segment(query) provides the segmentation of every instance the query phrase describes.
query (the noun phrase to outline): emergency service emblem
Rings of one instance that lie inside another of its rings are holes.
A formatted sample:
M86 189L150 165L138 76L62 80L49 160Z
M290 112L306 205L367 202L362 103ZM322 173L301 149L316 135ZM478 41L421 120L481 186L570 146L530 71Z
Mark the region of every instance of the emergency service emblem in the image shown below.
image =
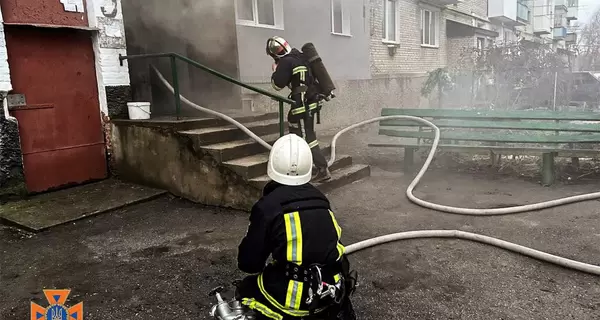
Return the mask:
M71 290L67 289L58 290L54 289L55 290L43 290L46 298L49 304L49 306L45 308L31 301L31 320L83 320L83 302L80 302L72 307L67 307L64 305Z

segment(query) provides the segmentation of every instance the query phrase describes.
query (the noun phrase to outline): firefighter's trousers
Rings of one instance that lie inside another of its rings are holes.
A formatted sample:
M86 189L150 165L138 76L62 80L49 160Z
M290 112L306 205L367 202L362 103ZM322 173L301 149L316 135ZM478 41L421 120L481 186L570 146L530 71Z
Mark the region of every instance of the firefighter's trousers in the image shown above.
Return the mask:
M289 132L297 135L303 138L310 146L313 158L313 163L318 169L327 168L327 161L319 146L314 126L315 124L314 114L309 110L299 113L296 111L304 107L299 108L291 109L288 115L288 120Z

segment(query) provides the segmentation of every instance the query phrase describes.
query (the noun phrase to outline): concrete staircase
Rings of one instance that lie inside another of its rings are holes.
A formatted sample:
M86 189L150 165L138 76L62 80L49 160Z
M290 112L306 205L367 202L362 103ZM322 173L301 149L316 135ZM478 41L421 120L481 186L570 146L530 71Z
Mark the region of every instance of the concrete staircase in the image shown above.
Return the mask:
M195 149L212 155L217 162L233 171L250 184L258 189L262 189L265 184L270 180L266 174L269 151L248 136L238 128L220 119L201 119L191 121L178 129L178 133L192 140ZM353 163L352 157L338 154L334 163L330 168L332 179L322 183L314 183L321 191L326 192L361 179L370 175L370 167L366 165ZM234 118L271 145L279 136L279 122L277 113L270 113L261 115L234 117ZM319 141L320 146L328 160L331 149L329 142Z
M111 167L113 174L125 180L169 191L173 194L202 204L248 210L260 196L263 187L269 180L266 174L269 150L247 136L243 131L223 120L214 118L178 120L171 118L155 118L146 120L113 119L111 123ZM366 165L354 164L351 157L337 154L335 163L331 166L332 180L315 184L323 193L353 182L370 175L370 167ZM234 116L232 112L225 112L243 124L266 141L271 144L279 137L278 113L247 116ZM326 158L330 158L330 147L325 141L320 141L320 145L325 154Z

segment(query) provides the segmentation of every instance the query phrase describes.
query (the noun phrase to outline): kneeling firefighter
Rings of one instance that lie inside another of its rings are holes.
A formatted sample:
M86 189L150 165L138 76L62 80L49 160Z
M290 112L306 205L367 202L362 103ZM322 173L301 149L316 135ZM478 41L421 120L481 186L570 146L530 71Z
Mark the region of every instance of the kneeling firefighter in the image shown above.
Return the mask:
M340 241L341 231L327 197L310 183L313 162L310 147L306 141L294 134L288 134L278 139L274 144L270 153L268 164L268 176L273 180L264 187L262 198L257 201L252 208L247 233L239 245L238 258L238 266L241 271L252 274L237 284L236 298L257 313L258 319L277 319L281 320L296 319L355 319L350 299L356 285L356 271L349 272L349 262L345 254L345 248ZM266 264L270 255L273 261Z
M316 182L329 180L331 176L324 156L319 147L314 126L314 116L317 115L317 123L320 123L320 111L323 99L328 100L335 96L331 93L335 88L312 43L305 44L302 48L303 53L292 47L283 38L275 36L267 40L266 53L274 59L273 72L271 79L272 86L278 91L288 86L291 90L289 98L295 101L295 105L290 110L288 114L289 131L304 138L311 148L314 163L317 168L316 176L312 179Z

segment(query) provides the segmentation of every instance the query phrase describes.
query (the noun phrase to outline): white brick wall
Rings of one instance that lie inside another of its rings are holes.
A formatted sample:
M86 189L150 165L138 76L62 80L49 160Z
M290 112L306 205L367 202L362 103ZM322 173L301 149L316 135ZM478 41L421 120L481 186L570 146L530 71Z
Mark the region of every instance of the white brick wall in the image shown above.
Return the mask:
M465 37L454 37L448 39L448 56L449 66L454 67L459 66L461 60L461 56L466 53L466 48L474 48L476 45L476 41L474 36L467 36Z
M398 20L397 30L399 42L400 43L395 55L389 56L387 45L382 42L383 26L383 10L384 0L371 0L370 12L371 22L371 71L373 75L415 73L424 73L440 67L445 67L447 62L446 53L446 24L443 10L440 14L439 29L439 48L422 47L421 42L421 8L418 0L397 0L396 5Z
M101 113L108 114L107 100L105 89L106 86L125 86L130 85L130 81L127 61L123 62L121 67L118 58L119 54L126 55L126 45L121 0L114 1L110 0L88 0L87 4L88 18L90 27L95 27L99 29L93 38L96 63L96 69Z
M468 14L487 19L488 9L488 0L465 0L457 4L448 6L449 8Z
M12 87L10 75L10 71L8 63L8 57L7 53L5 37L2 12L0 8L0 92L8 92L12 90Z

